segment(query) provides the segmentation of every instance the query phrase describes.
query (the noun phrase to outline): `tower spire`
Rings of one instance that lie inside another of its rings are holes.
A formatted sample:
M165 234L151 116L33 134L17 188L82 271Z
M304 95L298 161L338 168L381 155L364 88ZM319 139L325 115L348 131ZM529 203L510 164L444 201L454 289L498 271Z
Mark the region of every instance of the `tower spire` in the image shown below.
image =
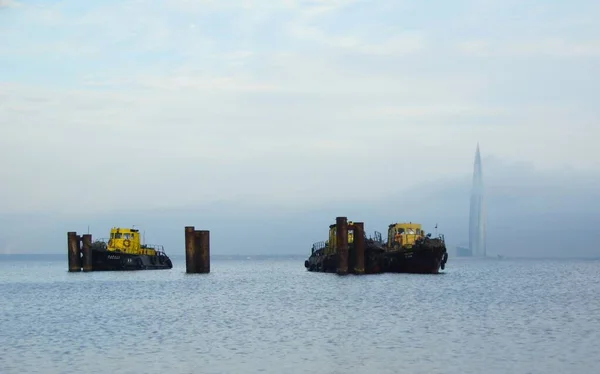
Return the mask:
M474 162L473 177L470 204L469 233L469 246L473 256L486 256L485 230L485 216L483 196L483 191L482 168L479 143L478 141L477 144Z

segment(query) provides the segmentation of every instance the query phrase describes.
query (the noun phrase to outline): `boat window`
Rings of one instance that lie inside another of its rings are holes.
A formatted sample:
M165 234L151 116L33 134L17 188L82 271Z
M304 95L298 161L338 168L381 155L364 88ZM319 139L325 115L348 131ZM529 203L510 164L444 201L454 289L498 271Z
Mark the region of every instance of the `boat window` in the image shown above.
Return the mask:
M404 228L398 228L397 232L401 234L404 233Z
M122 235L121 233L115 233L115 234L114 238L116 239L120 239Z
M111 233L110 236L110 238L114 238L114 233Z
M414 229L410 228L407 230L408 235L409 234L415 234Z
M129 233L125 233L124 235L124 239L130 239L130 234Z

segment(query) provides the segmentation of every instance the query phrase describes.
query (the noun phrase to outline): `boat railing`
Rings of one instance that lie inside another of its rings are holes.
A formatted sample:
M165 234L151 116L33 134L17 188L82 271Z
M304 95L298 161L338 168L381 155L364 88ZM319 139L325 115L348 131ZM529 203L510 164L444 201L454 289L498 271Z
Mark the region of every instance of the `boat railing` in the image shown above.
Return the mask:
M144 244L144 245L141 246L142 249L152 249L156 251L158 255L162 254L165 254L164 247L163 245Z
M321 241L314 243L312 246L312 253L325 247L326 244L325 241Z
M375 231L374 230L374 234L368 238L374 242L378 243L382 243L383 241L381 232Z
M142 244L144 245L140 245L140 249L150 249L154 250L160 255L165 255L164 246L162 245L146 244ZM109 239L110 238L102 238L94 240L94 242L102 242L106 244L107 246Z

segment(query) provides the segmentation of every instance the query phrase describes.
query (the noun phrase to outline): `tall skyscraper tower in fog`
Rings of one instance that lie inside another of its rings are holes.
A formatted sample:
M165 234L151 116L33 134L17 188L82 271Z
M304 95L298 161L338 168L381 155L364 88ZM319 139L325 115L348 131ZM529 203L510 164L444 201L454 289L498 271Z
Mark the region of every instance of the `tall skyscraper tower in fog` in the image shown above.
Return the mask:
M486 256L485 225L485 209L483 197L483 188L482 169L479 145L478 143L477 145L474 164L474 168L471 195L470 204L469 231L469 246L472 256Z

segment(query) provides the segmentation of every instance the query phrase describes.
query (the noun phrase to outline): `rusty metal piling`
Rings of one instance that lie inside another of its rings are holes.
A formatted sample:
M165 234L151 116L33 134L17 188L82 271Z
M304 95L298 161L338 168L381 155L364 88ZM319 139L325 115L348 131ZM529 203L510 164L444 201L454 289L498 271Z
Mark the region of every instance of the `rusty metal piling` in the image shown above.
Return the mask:
M210 232L207 230L197 230L195 235L196 241L196 266L197 272L202 273L210 273Z
M82 240L82 267L84 272L89 272L93 270L92 259L92 251L91 247L92 243L92 234L85 234L81 236Z
M185 242L186 264L186 273L196 273L195 260L195 243L196 245L195 236L195 230L193 226L185 226Z
M192 226L185 226L186 268L186 273L210 273L210 234L208 230L197 230Z
M338 264L337 265L337 274L344 275L348 273L348 225L346 217L336 217L336 235Z
M80 238L76 232L68 232L67 235L68 257L68 272L77 272L81 271L81 266L82 268L80 253L81 252L80 247Z
M354 232L354 270L354 274L364 274L365 270L365 247L364 222L354 222L353 226Z

